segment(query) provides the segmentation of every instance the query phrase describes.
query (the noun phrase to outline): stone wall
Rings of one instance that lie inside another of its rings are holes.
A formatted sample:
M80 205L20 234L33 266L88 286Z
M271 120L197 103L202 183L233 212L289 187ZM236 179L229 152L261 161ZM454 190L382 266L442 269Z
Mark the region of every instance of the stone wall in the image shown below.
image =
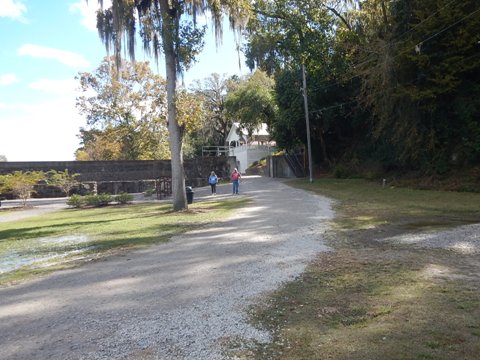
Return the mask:
M58 161L54 162L4 162L0 163L0 174L9 173L15 171L42 171L47 172L51 170L64 171L66 168L70 174L77 173L81 175L77 178L80 182L125 181L154 179L160 176L171 176L170 161Z
M5 174L17 171L42 171L47 172L51 170L63 171L67 169L70 174L80 173L77 180L85 184L95 184L95 188L100 192L116 193L121 191L134 192L140 192L160 178L171 178L171 167L170 160L137 160L135 161L71 161L27 162L0 162L0 174ZM235 165L235 157L217 156L211 156L184 161L186 185L196 187L207 185L207 180L211 171L215 171L220 178L228 178ZM51 196L57 195L54 190L45 188L45 196Z

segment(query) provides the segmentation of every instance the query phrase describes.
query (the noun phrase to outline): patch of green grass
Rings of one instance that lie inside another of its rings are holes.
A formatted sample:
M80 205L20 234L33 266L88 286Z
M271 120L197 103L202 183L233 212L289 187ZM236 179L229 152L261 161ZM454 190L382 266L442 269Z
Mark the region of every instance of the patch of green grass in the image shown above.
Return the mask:
M167 241L173 236L219 220L237 208L246 205L248 199L233 199L226 201L216 201L191 204L188 211L172 213L170 204L137 204L86 209L69 209L16 221L0 223L0 285L20 280L31 275L59 268L71 266L74 259L101 256L120 249L134 248Z
M350 230L375 228L394 223L407 229L436 228L472 223L480 221L480 193L466 193L424 190L416 190L407 188L383 187L379 184L359 179L317 179L310 183L305 180L296 180L289 183L290 185L330 197L337 201L335 207L339 212L335 222L338 229Z

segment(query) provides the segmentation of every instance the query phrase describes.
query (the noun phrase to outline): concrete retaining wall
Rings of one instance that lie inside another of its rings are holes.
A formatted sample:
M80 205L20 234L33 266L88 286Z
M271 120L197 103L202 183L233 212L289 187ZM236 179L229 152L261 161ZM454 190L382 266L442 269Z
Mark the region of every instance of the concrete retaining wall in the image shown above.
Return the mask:
M268 172L270 177L283 178L294 178L296 177L293 171L288 164L284 157L285 156L269 156L267 159L267 166Z

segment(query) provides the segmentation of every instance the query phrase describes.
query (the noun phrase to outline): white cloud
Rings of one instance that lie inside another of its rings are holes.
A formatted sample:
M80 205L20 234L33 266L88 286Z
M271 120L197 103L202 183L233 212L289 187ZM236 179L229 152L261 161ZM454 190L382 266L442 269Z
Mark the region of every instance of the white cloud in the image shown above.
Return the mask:
M76 13L76 12L80 13L82 18L81 23L84 27L91 31L96 31L96 12L99 8L98 1L89 1L88 4L85 0L81 0L76 3L72 4L69 9L72 12ZM108 8L112 5L110 0L104 0L103 4L104 8Z
M25 21L25 19L23 15L27 10L26 6L20 1L10 0L0 0L0 17L6 17L11 18L15 20Z
M14 83L18 81L16 74L10 73L6 74L0 74L0 86L6 86Z
M4 137L0 143L0 153L6 156L9 161L51 161L74 160L74 151L80 146L77 136L80 126L85 126L85 121L76 110L74 97L68 96L58 96L54 99L46 102L4 104L4 107L0 106L0 134L12 134Z
M31 56L35 58L42 58L53 59L59 61L59 62L71 67L90 67L90 63L82 56L78 54L68 51L61 50L52 48L40 46L32 44L25 44L18 49L18 54L21 55Z
M49 93L62 94L75 94L76 90L79 86L79 82L73 79L54 80L50 79L40 79L40 80L30 83L28 87L32 89L38 90Z

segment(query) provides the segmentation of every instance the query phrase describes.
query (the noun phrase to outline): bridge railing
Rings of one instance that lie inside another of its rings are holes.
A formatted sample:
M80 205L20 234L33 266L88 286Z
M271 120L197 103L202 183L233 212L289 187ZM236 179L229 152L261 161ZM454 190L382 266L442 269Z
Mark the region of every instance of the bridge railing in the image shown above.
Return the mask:
M228 146L203 146L202 149L202 156L227 156L229 155L230 147Z

